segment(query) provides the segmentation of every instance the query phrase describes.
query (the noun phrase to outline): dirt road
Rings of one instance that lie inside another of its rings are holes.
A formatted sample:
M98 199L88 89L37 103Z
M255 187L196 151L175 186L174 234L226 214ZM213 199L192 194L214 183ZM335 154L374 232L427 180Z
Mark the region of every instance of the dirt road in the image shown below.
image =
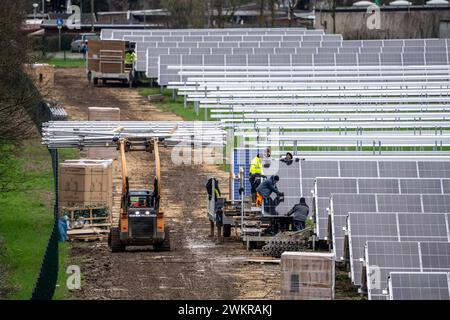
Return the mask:
M197 165L174 166L170 158L170 149L163 149L161 153L162 165L162 208L172 229L171 234L174 251L162 253L141 250L116 254L111 254L108 249L106 243L73 243L70 263L80 265L83 275L82 288L73 295L77 299L277 299L279 295L279 265L265 264L248 264L247 259L261 256L259 251L248 252L238 240L230 239L222 244L216 244L215 239L209 237L209 222L206 216L206 198L205 185L208 175L214 175L219 177L222 189L227 192L226 173L218 170L215 166ZM58 69L55 79L55 96L63 101L71 119L87 119L87 110L89 106L121 108L122 119L139 120L174 120L179 118L173 114L162 112L152 106L134 90L122 87L89 87L81 69ZM144 187L152 177L153 169L146 153L132 153L127 158L131 187ZM118 208L120 176L116 165L115 178L115 216Z

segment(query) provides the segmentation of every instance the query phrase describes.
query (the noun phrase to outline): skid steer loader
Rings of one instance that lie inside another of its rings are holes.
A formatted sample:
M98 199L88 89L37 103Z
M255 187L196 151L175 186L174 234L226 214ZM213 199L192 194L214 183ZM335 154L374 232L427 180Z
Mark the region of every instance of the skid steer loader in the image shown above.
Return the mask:
M155 251L171 251L169 230L164 221L164 215L160 208L160 195L161 191L160 182L160 160L158 144L158 139L144 140L136 140L120 138L115 138L114 141L117 144L121 160L122 182L121 209L118 227L111 227L108 239L108 243L112 252L124 252L127 246L153 246ZM147 189L130 189L129 184L129 177L127 176L126 157L126 152L142 151L154 153L156 173L153 183L153 190Z

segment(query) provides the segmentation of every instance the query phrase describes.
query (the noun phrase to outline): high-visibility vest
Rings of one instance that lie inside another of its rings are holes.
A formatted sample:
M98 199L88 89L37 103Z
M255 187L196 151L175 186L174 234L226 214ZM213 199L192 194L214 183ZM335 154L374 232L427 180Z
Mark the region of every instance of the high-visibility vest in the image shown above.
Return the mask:
M128 64L133 64L134 60L135 62L136 55L133 51L133 53L128 52L127 54L126 52L125 59L125 63Z
M256 157L252 159L250 167L250 174L262 174L262 166L261 159L258 157Z

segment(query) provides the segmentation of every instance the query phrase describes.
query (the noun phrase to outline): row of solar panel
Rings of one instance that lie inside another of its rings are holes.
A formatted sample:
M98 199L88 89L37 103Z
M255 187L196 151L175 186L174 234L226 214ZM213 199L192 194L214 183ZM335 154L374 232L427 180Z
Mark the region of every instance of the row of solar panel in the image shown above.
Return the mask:
M332 236L333 252L338 262L345 259L344 248L345 250L345 228L347 225L347 218L350 213L357 212L375 213L380 212L384 212L423 213L447 213L450 206L450 195L434 194L410 194L406 195L390 194L356 194L336 193L331 196L330 205L330 218ZM448 233L448 228L445 223L444 226ZM379 232L388 232L382 230L378 229ZM353 281L357 281L356 276ZM445 241L450 240L446 237Z
M448 282L448 278L442 275L447 273L450 272L450 242L400 241L379 241L367 241L365 247L365 275L368 295L370 300L386 300L390 298L395 299L433 299L448 300ZM420 272L422 281L418 281L411 283L411 279L406 279L404 276L399 278L393 277L393 283L389 284L389 278L395 273L415 273L415 278ZM436 274L441 274L439 277L435 276L431 280L430 273ZM411 287L413 283L415 286Z
M283 48L287 50L295 48L303 48L306 53L326 52L333 53L355 53L398 52L446 52L450 43L446 44L444 41L441 46L407 46L371 47L343 47L341 42L319 41L281 41L263 42L251 42L239 41L225 42L221 41L207 42L140 42L136 43L136 50L139 56L140 56L148 50L148 55L152 56L157 49L184 49L188 48L197 49L209 49L256 48Z
M302 54L325 53L331 54L336 53L398 53L447 53L447 47L380 47L376 48L354 47L347 48L339 47L314 47L298 45L297 43L280 43L280 45L270 46L261 46L257 47L249 45L246 43L233 43L227 47L219 47L220 43L216 43L212 46L206 46L210 43L198 43L198 46L175 47L171 47L167 44L153 48L147 52L147 48L136 47L139 55L147 53L147 58L156 57L166 54L207 54L211 55L234 54Z
M342 37L335 35L317 35L299 34L297 35L281 34L279 35L222 35L210 36L212 35L204 36L125 36L120 40L148 44L148 47L153 47L154 44L169 43L175 44L178 43L203 43L226 42L248 42L252 43L275 42L320 42L324 41L335 43L337 47L342 45ZM445 38L443 41L432 43L435 46L446 46Z
M289 165L285 163L275 160L271 160L271 173L279 175L281 179L279 184L280 188L284 188L286 180L286 187L292 184L292 188L295 192L285 194L287 198L293 198L298 199L299 196L309 197L312 199L316 177L340 177L344 178L348 177L387 178L450 178L450 161L434 161L424 158L416 160L409 159L357 160L302 160L298 162L294 162ZM250 162L258 153L263 154L264 150L241 148L233 149L233 162L232 166L235 174L239 174L239 168L243 168L244 172L245 194L250 195L249 172ZM241 198L238 192L239 186L239 182L235 180L233 196L237 200ZM282 210L279 212L284 215L285 211ZM327 236L326 232L322 237L322 238ZM269 168L263 168L267 172ZM309 202L311 208L313 202Z
M315 214L317 233L320 238L324 238L328 231L330 200L331 196L335 193L364 194L377 194L381 193L388 194L450 194L450 179L432 178L339 178L324 178L316 177L313 195L315 203ZM379 165L383 166L383 162ZM337 226L338 230L341 226Z
M179 35L177 36L185 35L183 36L195 35L226 34L250 34L254 35L259 34L263 35L268 34L272 35L277 34L283 34L296 36L301 35L323 35L326 37L324 39L332 40L338 38L343 38L339 35L325 35L323 30L306 30L297 28L295 29L232 29L218 30L216 29L202 30L142 30L137 31L102 29L101 38L105 40L123 40L125 36L148 36L150 33L152 36ZM429 46L440 46L448 39L389 39L385 40L348 40L342 41L342 46L347 47L360 47L407 46ZM156 38L157 40L161 38Z
M159 59L159 70L158 76L160 85L167 85L171 82L183 81L187 81L187 76L178 75L179 70L167 68L170 66L182 68L182 66L286 66L390 66L437 65L447 65L449 61L450 51L449 54L445 53L428 53L422 54L404 53L352 54L336 54L282 55L174 55L161 55ZM155 70L148 65L147 76L154 77Z
M408 271L406 272L390 272L388 279L389 296L390 300L450 300L450 272L414 272Z
M345 63L345 57L338 54L374 54L378 53L395 54L393 61L397 61L401 65L401 53L417 54L438 54L445 58L447 54L447 47L405 47L369 48L335 48L313 47L262 47L258 48L248 47L242 47L243 43L237 43L235 48L220 48L200 47L184 48L180 47L174 48L156 48L142 51L138 50L138 57L147 56L147 59L138 59L136 69L138 71L146 71L147 67L152 70L158 70L159 55L208 55L212 56L223 55L285 55L286 61L281 61L290 66L290 55L317 54L332 54L337 53L336 63ZM390 59L382 57L386 62ZM351 65L352 60L347 62ZM431 55L428 59L429 61L433 55ZM320 57L315 59L321 61ZM208 59L214 59L213 57Z
M332 196L327 199L331 214L333 247L336 256L351 259L351 271L353 282L357 285L364 285L361 281L363 273L361 260L364 256L364 245L371 240L376 247L404 247L404 241L439 241L448 242L450 238L447 211L450 207L450 195L441 193L450 192L450 179L444 179L440 177L450 177L450 162L446 161L376 160L360 160L314 161L303 160L289 164L272 160L272 165L266 171L273 170L280 176L279 189L285 193L284 209L288 210L297 202L299 197L309 193L302 191L303 186L312 191L311 184L316 180L314 191L319 195ZM401 271L405 269L402 264L404 260L412 259L411 254L407 253L399 259L393 258L385 252L384 256L374 254L371 244L367 261L376 261L378 268L378 284L372 281L368 287L370 299L384 299L388 298L383 291L387 288L387 280L391 270ZM429 251L422 251L424 264L415 271L432 270L445 270L450 267L450 251L436 254L436 247L441 248L441 244L435 244L432 259ZM238 173L239 167L244 167L245 179L245 192L249 192L247 164L258 150L237 149L235 153L234 173ZM345 255L345 228L347 227L349 239L348 255ZM354 178L320 178L319 175L349 176ZM369 271L365 277L372 276L373 264ZM372 176L389 178L366 178ZM311 209L317 207L309 202ZM280 167L274 169L274 162ZM373 241L383 241L382 245ZM370 194L357 194L366 191ZM395 179L391 176L404 177ZM388 241L396 241L392 245ZM442 261L448 261L445 266ZM311 195L308 200L313 200ZM276 211L281 211L279 206Z
M364 250L367 241L399 241L446 242L450 241L450 237L447 223L449 214L447 213L439 213L421 212L417 213L411 212L349 212L347 221L348 241L345 241L345 260L350 262L351 280L355 285L360 286L363 284L363 272Z
M307 30L303 28L228 28L226 29L149 29L145 30L109 29L102 29L100 36L102 40L122 40L123 37L128 35L135 36L157 35L158 36L175 36L204 35L218 35L227 34L231 35L248 34L256 35L275 34L300 34L305 33L313 35L314 34L324 34L324 30Z

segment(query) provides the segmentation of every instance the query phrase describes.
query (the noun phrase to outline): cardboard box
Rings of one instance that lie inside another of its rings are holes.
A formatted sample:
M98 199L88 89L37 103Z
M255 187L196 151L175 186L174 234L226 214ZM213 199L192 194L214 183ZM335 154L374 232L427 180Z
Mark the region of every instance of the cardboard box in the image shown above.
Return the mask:
M112 202L112 193L113 189L112 180L112 160L100 160L83 159L79 160L70 160L60 164L59 195L60 206L69 207L106 207L111 208Z
M88 121L120 121L120 108L110 108L92 107L88 107ZM92 147L90 148L86 148L87 156L90 159L112 159L117 160L119 154L117 149L113 147Z
M281 299L286 300L329 300L334 299L335 273L335 267L333 254L327 253L299 252L284 252L281 257Z

